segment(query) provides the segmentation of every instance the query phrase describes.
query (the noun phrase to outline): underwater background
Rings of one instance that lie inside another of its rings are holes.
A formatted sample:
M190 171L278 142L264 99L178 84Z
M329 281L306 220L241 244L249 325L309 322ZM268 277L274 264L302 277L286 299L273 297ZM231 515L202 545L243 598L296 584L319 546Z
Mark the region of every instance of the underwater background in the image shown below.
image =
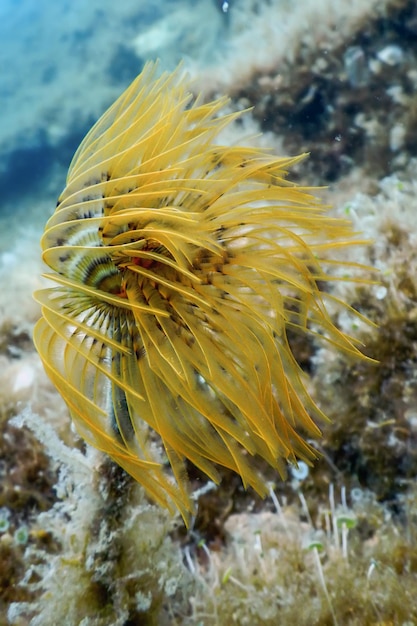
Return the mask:
M414 0L194 0L101 2L0 0L0 136L2 197L0 211L0 625L208 625L417 625L417 487L417 245L417 9ZM190 529L146 499L143 490L97 452L84 445L72 429L66 407L45 374L32 342L32 330L41 313L31 294L44 283L39 240L63 187L73 153L90 127L142 69L146 60L159 58L162 69L173 70L180 61L205 101L225 93L231 111L254 107L230 131L227 141L271 148L278 156L311 153L291 175L302 185L323 187L319 195L337 217L347 216L368 243L345 257L369 266L369 284L341 283L332 292L372 321L373 327L333 312L335 324L362 341L364 353L379 363L357 362L331 348L294 340L293 350L309 378L309 391L332 422L321 425L324 437L314 444L322 455L312 468L300 463L283 483L272 469L262 468L271 493L265 500L242 488L240 478L224 470L220 487L207 486L196 470L188 469L195 488L200 487L199 512Z

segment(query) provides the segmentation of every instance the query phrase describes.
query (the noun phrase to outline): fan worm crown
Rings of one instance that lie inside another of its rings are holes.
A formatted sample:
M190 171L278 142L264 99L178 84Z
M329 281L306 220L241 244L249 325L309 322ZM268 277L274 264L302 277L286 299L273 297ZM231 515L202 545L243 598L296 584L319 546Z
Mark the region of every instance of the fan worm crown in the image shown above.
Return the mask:
M187 458L215 482L219 480L218 465L230 468L262 495L267 490L252 458L257 454L284 475L286 462L301 459L311 462L316 453L303 438L320 435L312 417L324 417L308 393L287 337L288 329L320 335L342 350L359 355L355 342L334 326L324 306L331 296L322 290L323 281L331 280L325 258L332 249L351 244L350 223L329 217L307 190L286 181L287 170L300 158L278 158L252 147L219 145L218 134L237 114L222 114L227 98L204 104L191 96L179 70L157 78L155 64L148 63L141 74L89 132L72 159L66 187L42 237L43 258L53 272L47 275L57 286L37 292L36 297L42 306L42 317L35 329L35 343L47 372L68 405L80 435L92 445L106 452L141 484L156 501L169 508L178 507L185 519L192 509L184 463Z

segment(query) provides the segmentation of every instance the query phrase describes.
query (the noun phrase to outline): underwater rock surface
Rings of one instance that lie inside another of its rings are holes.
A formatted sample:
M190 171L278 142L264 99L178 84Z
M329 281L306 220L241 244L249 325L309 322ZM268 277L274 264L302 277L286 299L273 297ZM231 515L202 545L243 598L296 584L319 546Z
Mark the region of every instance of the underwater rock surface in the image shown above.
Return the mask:
M216 2L185 2L138 3L131 0L118 4L74 1L58 3L4 2L0 9L3 30L0 145L3 156L0 177L4 194L0 215L0 470L0 622L17 626L56 624L102 626L134 624L229 625L334 625L417 624L417 604L415 595L417 528L417 327L416 124L417 80L415 74L417 17L414 0L303 1L301 10L286 0L233 0L225 17ZM40 313L31 292L43 285L38 243L42 224L52 212L72 154L83 133L140 70L145 59L161 56L164 67L173 68L180 57L207 98L216 93L231 95L230 109L256 108L235 125L227 140L235 143L250 135L254 145L269 146L278 154L312 152L297 176L302 184L331 184L323 196L338 216L347 216L371 242L354 259L374 267L378 285L338 285L333 292L376 322L372 330L332 311L332 321L364 342L366 353L380 361L378 366L353 364L332 350L293 338L292 347L310 378L309 391L332 419L320 444L321 459L313 469L301 465L284 484L265 466L271 496L263 500L243 489L238 478L225 470L219 488L205 483L197 469L188 467L194 485L201 488L198 513L191 532L146 499L143 491L103 457L84 446L70 428L66 408L46 378L32 344L32 328ZM191 16L206 27L205 48L200 32L190 23Z

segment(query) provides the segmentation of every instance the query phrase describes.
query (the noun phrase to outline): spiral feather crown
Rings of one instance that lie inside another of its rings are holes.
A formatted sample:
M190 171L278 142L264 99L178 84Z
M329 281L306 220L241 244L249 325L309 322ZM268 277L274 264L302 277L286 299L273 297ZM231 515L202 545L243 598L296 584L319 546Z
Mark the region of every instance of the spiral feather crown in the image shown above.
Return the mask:
M57 286L35 293L43 314L35 329L34 340L49 377L65 399L80 435L90 444L104 451L144 486L151 497L168 508L178 507L185 520L193 509L185 467L186 458L217 483L220 465L239 473L243 482L264 496L266 488L253 457L260 456L284 476L286 463L301 459L312 462L315 450L302 438L320 435L312 417L324 417L306 390L303 374L293 355L287 336L289 329L323 337L341 350L360 355L354 341L334 326L325 307L329 295L321 288L330 277L329 251L351 243L350 223L330 217L308 191L285 180L287 171L299 158L278 158L265 151L249 147L220 145L218 135L238 114L221 114L228 100L224 98L205 104L191 96L180 69L156 78L156 66L151 63L87 134L72 160L65 189L42 237L43 258L53 272L47 275Z

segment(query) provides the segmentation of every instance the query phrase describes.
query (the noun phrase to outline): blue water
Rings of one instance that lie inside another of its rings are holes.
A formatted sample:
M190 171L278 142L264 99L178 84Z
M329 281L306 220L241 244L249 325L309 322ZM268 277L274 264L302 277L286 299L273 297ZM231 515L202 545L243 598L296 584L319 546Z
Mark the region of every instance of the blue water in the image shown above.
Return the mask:
M55 198L64 184L66 171L72 155L86 131L138 73L147 59L160 57L162 66L172 69L185 56L202 63L208 62L211 52L217 53L225 40L224 31L227 27L228 14L222 13L218 0L183 0L125 0L116 2L107 0L0 0L0 36L2 43L0 50L0 187L2 191L0 214L9 218L21 211L34 219L40 202L55 204Z

